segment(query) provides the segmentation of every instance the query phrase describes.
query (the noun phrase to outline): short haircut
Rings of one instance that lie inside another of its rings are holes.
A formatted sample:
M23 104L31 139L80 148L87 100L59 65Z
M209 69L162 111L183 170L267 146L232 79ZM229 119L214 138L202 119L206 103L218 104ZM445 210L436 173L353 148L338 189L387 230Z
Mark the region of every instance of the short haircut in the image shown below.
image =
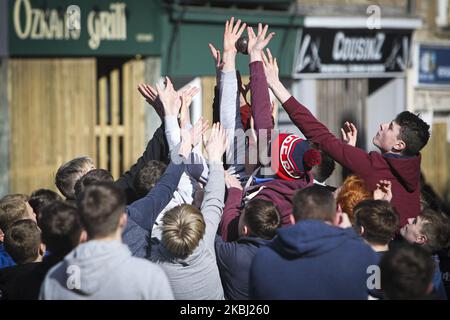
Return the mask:
M75 192L74 187L76 183L85 173L85 167L88 165L93 165L93 160L87 156L83 156L74 159L62 165L58 170L55 177L55 184L60 192L68 199L75 199Z
M15 222L19 220L28 219L28 210L25 202L19 197L10 197L6 196L0 200L0 229L5 233L11 225Z
M76 183L74 187L75 193L75 198L76 198L85 190L87 186L97 183L102 182L113 182L114 180L110 172L104 169L93 169L81 177Z
M181 258L185 258L192 254L196 247L197 247L205 232L206 226L203 216L199 209L191 205L183 204L170 210L165 213L162 219L162 241L167 250L177 257Z
M396 246L384 254L380 262L381 276L381 288L386 298L392 300L403 300L422 299L426 298L428 289L432 281L435 270L435 264L429 252L418 246L405 243Z
M336 204L332 192L321 186L314 185L309 187L299 190L294 197L293 209L293 213L296 221L310 219L326 221L332 221L336 214Z
M355 227L364 227L364 232L362 237L372 244L385 245L389 243L394 238L395 234L399 227L399 216L396 210L389 202L380 200L365 200L357 204L354 209L355 221Z
M321 183L323 183L331 176L335 169L335 161L325 152L319 148L314 144L311 144L313 148L314 148L320 152L321 156L321 162L320 164L313 167L311 171L313 175L314 179Z
M35 222L29 219L27 220L23 220L17 221L11 225L9 229L6 231L4 244L6 250L13 260L19 265L34 262L38 258L41 241L41 232Z
M419 216L422 221L422 227L420 232L427 237L427 241L421 246L432 252L435 252L447 247L450 246L450 225L449 218L441 212L437 212L431 209L425 209Z
M364 180L358 176L354 175L349 175L345 180L337 196L336 202L341 206L343 212L347 213L351 223L353 224L355 223L354 208L358 203L364 200L373 199L373 195L368 189Z
M42 211L39 223L42 231L42 241L50 252L57 255L64 256L75 248L78 244L82 230L79 218L78 208L63 201L57 200L46 206Z
M151 189L155 186L157 182L166 170L167 166L166 164L160 161L155 160L151 160L144 165L135 177L134 182L134 189L135 187L137 197L140 198L145 197Z
M398 138L404 141L407 147L403 150L402 154L412 156L416 155L427 143L430 136L430 131L429 133L430 126L425 122L418 116L408 111L404 111L397 115L394 121L401 127L400 132Z
M254 199L249 201L245 207L245 213L243 218L245 223L249 228L252 236L258 237L264 239L270 240L275 236L279 227L281 227L281 218L279 213L273 203L265 200L259 199Z
M24 202L28 202L30 199L30 198L28 195L24 194L15 193L17 194L9 194L4 196L4 197L0 199L0 203L4 201L15 200L20 200Z
M89 186L83 191L77 201L80 217L81 224L86 231L90 239L100 238L108 236L112 234L117 230L121 216L125 213L125 196L122 190L112 183L101 182Z
M41 215L42 211L43 208L53 202L58 200L62 200L61 196L57 193L51 190L47 189L38 189L31 194L29 202L30 206L32 207L34 212L36 213L38 217Z

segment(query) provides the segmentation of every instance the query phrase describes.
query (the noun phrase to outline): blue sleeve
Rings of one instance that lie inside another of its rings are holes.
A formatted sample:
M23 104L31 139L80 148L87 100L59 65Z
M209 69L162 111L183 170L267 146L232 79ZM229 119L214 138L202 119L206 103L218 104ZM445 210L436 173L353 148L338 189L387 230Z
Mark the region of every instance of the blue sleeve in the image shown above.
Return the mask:
M159 214L167 205L170 201L179 183L179 181L185 169L185 163L177 164L170 163L164 174L156 184L145 197L134 202L126 208L128 216L132 219L142 228L146 230L151 230Z

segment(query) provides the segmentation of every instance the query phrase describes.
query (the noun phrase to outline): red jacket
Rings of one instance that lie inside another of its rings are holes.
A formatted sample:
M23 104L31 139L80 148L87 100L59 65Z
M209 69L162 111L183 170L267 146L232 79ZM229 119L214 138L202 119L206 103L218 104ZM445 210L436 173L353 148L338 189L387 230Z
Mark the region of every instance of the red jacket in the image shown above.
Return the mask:
M392 203L396 208L400 216L400 220L401 226L407 224L407 219L418 216L420 212L420 169L421 155L409 158L399 158L389 157L389 154L381 154L377 152L373 152L367 153L361 149L348 145L329 132L328 128L318 121L309 111L292 96L282 105L294 123L301 131L307 139L319 144L320 148L326 152L336 161L364 179L369 189L372 191L376 189L376 184L381 180L389 180L392 184L392 190L393 196Z

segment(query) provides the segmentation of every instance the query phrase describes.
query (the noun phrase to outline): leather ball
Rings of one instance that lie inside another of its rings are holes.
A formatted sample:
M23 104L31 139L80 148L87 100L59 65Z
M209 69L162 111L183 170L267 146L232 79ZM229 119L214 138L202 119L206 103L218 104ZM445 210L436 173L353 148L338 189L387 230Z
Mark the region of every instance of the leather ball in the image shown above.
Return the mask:
M238 52L239 52L246 55L248 54L248 36L242 36L236 41L235 46Z

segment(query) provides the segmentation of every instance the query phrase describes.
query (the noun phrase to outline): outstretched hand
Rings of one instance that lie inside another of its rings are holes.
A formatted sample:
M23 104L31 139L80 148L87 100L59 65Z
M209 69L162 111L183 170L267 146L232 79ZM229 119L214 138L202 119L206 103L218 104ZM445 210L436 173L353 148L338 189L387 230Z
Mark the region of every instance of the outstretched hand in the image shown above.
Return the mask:
M257 61L262 61L262 57L261 57L263 49L267 46L270 41L275 34L272 32L267 35L268 25L265 25L263 28L261 23L258 24L258 35L255 34L252 27L247 27L247 31L249 39L248 44L248 52L250 56L250 62Z
M261 53L261 56L263 60L263 65L267 81L269 86L272 84L276 83L279 79L279 68L277 63L277 59L272 56L270 49L267 48L267 57L263 50Z
M243 190L242 186L240 182L235 175L230 174L229 171L225 171L225 176L224 176L227 189L234 188L236 188L240 190Z
M341 128L342 138L345 143L354 147L356 146L357 138L357 129L355 125L353 123L345 122L344 127L345 128Z
M215 63L216 73L220 72L223 69L225 62L224 63L222 59L221 61L221 54L220 50L216 49L213 44L209 43L208 45L212 56L215 61Z
M226 134L225 130L220 123L215 123L212 128L210 137L207 142L204 140L205 147L208 157L209 163L218 163L222 161L222 157L228 147L229 143Z
M193 97L201 91L198 87L188 87L185 89L180 93L179 93L181 101L180 121L180 125L183 130L186 126L186 125L191 123L189 108L191 104Z
M223 44L224 48L224 54L227 53L232 53L236 54L237 52L236 46L236 42L241 36L247 25L244 22L241 26L241 19L237 20L236 24L234 24L234 17L231 17L231 19L226 21L225 27Z
M164 108L161 101L158 96L157 90L151 86L146 84L141 84L138 86L138 90L145 99L154 109L158 115L161 119L164 117Z

